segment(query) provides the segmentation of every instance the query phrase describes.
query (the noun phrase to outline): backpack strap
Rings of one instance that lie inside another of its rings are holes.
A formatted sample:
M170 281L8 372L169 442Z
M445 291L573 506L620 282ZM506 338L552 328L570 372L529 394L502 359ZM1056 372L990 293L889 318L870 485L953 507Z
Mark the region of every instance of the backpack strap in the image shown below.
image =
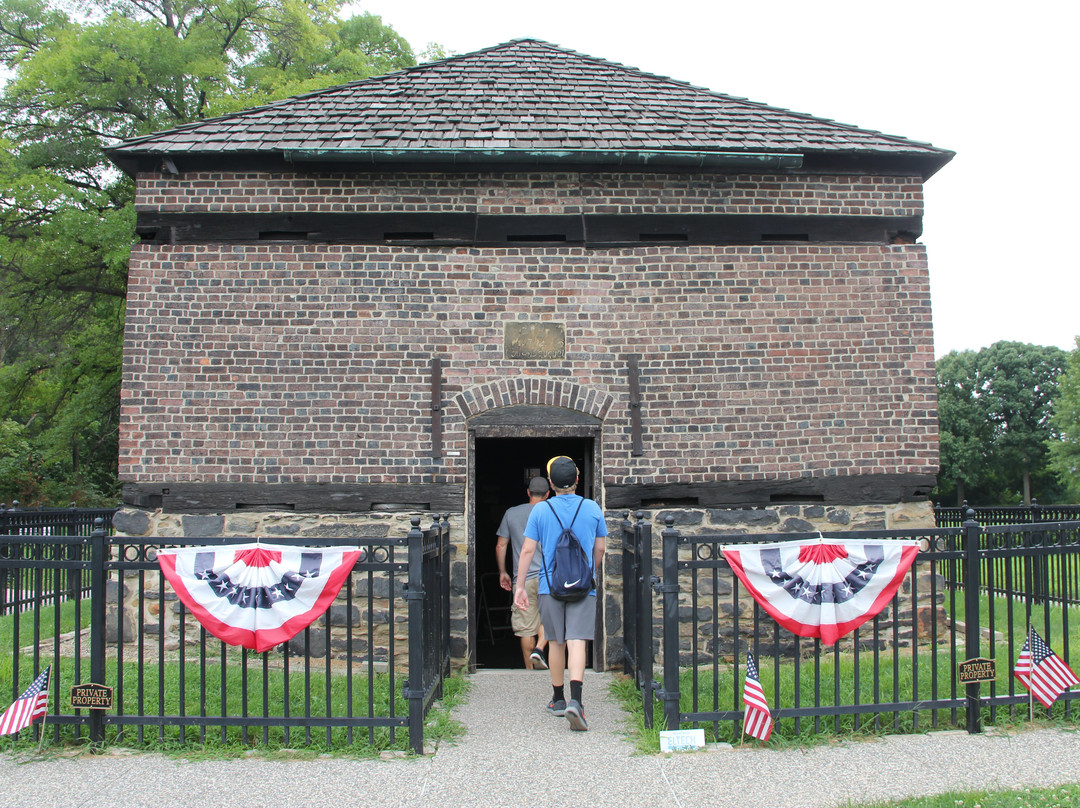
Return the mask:
M550 500L545 500L545 503L548 504L551 511L555 517L561 529L564 530L568 528L562 524L562 523ZM570 525L571 529L585 500L582 497L571 521Z

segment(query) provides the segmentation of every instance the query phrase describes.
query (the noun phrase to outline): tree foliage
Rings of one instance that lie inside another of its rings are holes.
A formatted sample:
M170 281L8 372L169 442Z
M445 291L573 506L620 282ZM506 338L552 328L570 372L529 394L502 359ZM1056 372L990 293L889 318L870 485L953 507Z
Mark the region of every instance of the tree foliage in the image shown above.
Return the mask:
M134 235L133 185L103 156L102 147L123 139L416 64L411 46L377 17L367 14L340 20L341 4L335 0L222 0L201 4L186 0L89 0L69 8L41 0L0 0L0 63L9 79L0 93L0 363L0 424L0 457L32 457L37 478L69 484L57 497L88 502L115 496L121 353L127 262ZM20 494L24 502L43 497L41 486L5 481L0 469L0 491Z
M1029 502L1033 496L1047 503L1058 501L1061 493L1048 466L1049 442L1058 439L1052 416L1067 353L1060 348L1001 341L979 351L951 352L937 362L941 467L937 496L943 501L966 499L975 504L990 505Z
M1059 393L1055 406L1052 422L1057 435L1051 438L1049 445L1050 458L1049 465L1068 495L1070 502L1080 503L1080 339L1078 337L1075 350L1069 353L1065 372L1059 380Z

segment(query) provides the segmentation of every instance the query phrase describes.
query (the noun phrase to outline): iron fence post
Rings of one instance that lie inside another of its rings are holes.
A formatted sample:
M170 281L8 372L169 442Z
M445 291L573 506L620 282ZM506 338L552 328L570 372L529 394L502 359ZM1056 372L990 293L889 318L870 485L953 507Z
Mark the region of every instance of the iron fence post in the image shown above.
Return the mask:
M644 724L646 728L652 728L654 721L654 695L655 683L653 679L654 655L652 587L653 583L652 566L652 538L651 523L646 520L643 512L639 511L635 514L637 521L634 527L637 562L638 611L637 620L638 635L636 641L643 702Z
M408 652L409 665L408 678L404 683L404 696L407 700L409 708L409 739L412 750L417 754L423 754L423 701L425 685L423 667L423 600L424 596L423 577L423 533L420 528L420 516L414 516L411 520L412 526L408 535L408 579L404 596L408 605L408 625L409 629Z
M964 556L965 572L964 577L965 599L965 635L967 660L980 657L980 604L981 586L979 549L979 541L982 529L974 519L974 512L969 509L963 524L964 538ZM966 726L969 733L981 733L981 723L980 686L979 682L971 682L966 685Z
M94 684L105 684L106 640L106 537L102 520L97 519L90 537L90 590L91 600L90 607L91 615L90 638L90 678ZM104 710L90 709L88 719L91 744L100 745L104 743Z
M443 650L443 667L442 676L448 678L451 674L451 651L452 645L450 625L451 603L450 593L451 579L450 527L449 522L450 516L447 512L441 515L440 535L440 552L442 575L440 594L443 605L442 618Z
M679 663L678 568L678 533L674 528L674 518L669 516L666 520L666 528L662 531L663 579L657 588L663 595L663 640L664 688L661 694L664 704L664 719L667 730L678 730L680 723Z

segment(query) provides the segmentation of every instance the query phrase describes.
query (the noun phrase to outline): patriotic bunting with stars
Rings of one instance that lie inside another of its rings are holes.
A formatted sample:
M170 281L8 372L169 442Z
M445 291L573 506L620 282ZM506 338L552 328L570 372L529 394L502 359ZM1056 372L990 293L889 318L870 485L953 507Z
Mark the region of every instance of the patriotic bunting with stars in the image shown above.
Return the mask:
M809 540L750 545L728 545L720 549L732 569L763 609L785 628L802 637L819 637L825 644L832 644L882 611L892 598L918 553L918 542L906 540L857 540L813 539Z
M180 599L207 631L227 643L262 652L289 640L323 614L331 604L361 554L360 549L345 547L305 548L254 543L213 547L162 549L158 551L159 566Z

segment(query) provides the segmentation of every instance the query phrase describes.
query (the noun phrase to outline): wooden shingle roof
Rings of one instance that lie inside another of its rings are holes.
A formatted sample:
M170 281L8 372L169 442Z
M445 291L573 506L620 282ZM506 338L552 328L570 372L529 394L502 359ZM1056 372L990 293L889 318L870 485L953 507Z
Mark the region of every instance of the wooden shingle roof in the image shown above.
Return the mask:
M798 166L807 158L842 164L846 161L902 165L928 176L954 155L927 144L752 102L589 56L534 39L521 39L456 57L279 101L268 105L125 141L107 150L113 159L128 171L165 157L186 163L215 158L259 157L291 160L383 164L512 164L727 165Z

